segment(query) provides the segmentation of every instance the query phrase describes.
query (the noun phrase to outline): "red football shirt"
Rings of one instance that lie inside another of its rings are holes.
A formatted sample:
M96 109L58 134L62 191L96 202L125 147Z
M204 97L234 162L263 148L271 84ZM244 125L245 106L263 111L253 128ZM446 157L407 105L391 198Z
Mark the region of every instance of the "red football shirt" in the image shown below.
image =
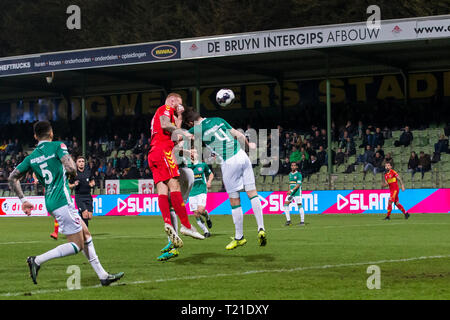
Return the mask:
M172 149L174 147L174 143L171 139L171 132L162 129L161 124L160 117L164 115L165 116L169 117L170 121L175 125L174 116L175 108L171 108L170 106L164 105L159 107L156 112L152 120L151 125L151 146L152 148L156 146L166 148Z
M391 169L388 173L385 174L385 178L388 184L389 184L389 188L392 190L399 189L398 182L397 183L398 174L397 172Z

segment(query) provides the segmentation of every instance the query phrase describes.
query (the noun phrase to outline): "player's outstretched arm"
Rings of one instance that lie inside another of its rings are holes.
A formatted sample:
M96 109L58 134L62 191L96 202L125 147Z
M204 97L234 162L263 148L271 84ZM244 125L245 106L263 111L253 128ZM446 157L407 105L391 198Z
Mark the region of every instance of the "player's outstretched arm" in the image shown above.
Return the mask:
M61 162L67 174L72 177L76 177L77 171L76 165L74 161L70 155L68 153L61 158Z
M214 174L211 172L208 179L207 183L207 187L208 189L211 188L211 185L214 178Z
M251 149L255 149L256 147L255 143L250 143L247 139L243 133L233 128L230 131L231 135L233 135L241 144L243 143Z

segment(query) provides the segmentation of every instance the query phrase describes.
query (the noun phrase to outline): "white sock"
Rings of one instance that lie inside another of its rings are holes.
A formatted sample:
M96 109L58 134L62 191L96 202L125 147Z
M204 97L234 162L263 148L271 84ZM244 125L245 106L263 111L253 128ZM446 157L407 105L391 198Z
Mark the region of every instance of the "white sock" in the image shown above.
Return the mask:
M255 218L258 226L258 230L262 229L265 230L264 225L262 209L261 202L259 198L259 196L255 196L255 197L251 199L251 203Z
M171 217L171 219L172 225L176 233L178 234L178 218L174 210L172 208L170 211ZM171 241L169 237L168 238L169 242Z
M290 213L289 206L285 206L284 209L285 214L286 216L286 220L288 221L292 220L290 218Z
M90 238L86 240L83 252L86 257L96 273L97 273L99 279L103 280L107 278L108 277L108 273L104 270L99 260L97 255L92 241L92 237L90 237Z
M301 206L299 206L300 217L302 224L304 221L305 213L303 207Z
M200 218L196 218L197 224L200 226L204 233L208 233L209 231Z
M243 237L243 214L242 207L240 206L238 206L234 208L232 206L232 211L233 221L235 225L235 239L238 240L242 239Z
M78 246L75 243L71 242L59 246L41 255L37 256L35 260L36 264L40 265L50 260L58 258L72 255L77 254L80 250Z

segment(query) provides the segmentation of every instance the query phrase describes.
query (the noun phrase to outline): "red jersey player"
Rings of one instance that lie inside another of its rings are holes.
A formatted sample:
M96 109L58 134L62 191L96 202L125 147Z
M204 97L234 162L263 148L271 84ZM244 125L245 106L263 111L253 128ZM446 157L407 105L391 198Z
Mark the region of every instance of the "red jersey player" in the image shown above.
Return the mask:
M404 215L407 220L410 215L406 212L404 208L399 202L399 186L397 181L400 181L402 187L402 191L406 191L402 180L398 173L392 169L392 165L390 162L386 162L385 167L387 171L385 175L385 182L382 187L389 185L390 191L390 196L388 204L388 211L385 220L390 220L390 216L392 211L392 203L394 203L401 211Z
M181 191L179 180L180 174L176 159L173 152L174 146L173 136L183 135L189 138L193 137L187 132L181 130L182 118L178 113L184 111L181 96L175 93L170 93L167 98L164 105L158 108L152 120L151 127L151 148L148 157L149 166L152 171L154 181L158 194L159 207L162 214L165 225L165 231L176 248L182 247L183 243L174 228L171 221L170 206L171 204L180 220L181 224L180 233L186 235L199 239L205 238L190 224ZM169 192L170 194L170 203L169 200Z

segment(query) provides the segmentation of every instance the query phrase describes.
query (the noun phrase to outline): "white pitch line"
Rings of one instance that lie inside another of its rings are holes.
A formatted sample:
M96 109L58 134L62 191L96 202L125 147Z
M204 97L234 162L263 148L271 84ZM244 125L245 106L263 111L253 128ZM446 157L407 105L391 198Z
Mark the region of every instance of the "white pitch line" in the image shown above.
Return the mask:
M433 256L425 256L408 258L387 260L382 260L366 262L346 263L342 264L328 265L301 267L289 269L274 269L252 270L243 272L227 273L223 273L211 275L199 275L165 279L145 280L115 283L110 286L136 285L154 283L160 283L172 281L198 280L208 278L229 277L265 273L271 273L275 272L280 273L305 271L306 270L316 270L349 267L368 265L375 265L387 263L395 263L416 261L434 259L441 259L450 258L450 255L437 255ZM60 288L62 289L41 290L26 292L12 292L1 294L0 296L7 297L11 297L25 295L33 295L55 293L73 291L66 288ZM82 287L82 289L92 289L101 287L101 285Z
M408 222L389 222L385 223L371 224L347 225L318 226L313 225L311 226L306 225L300 228L325 229L343 228L366 227L374 227L397 226L424 225L449 225L450 223L431 223L423 222L425 223L415 222L414 223ZM111 239L132 238L142 239L151 238L155 238L155 236L139 236L133 235L103 236L95 237L95 234L93 238L95 240L107 240ZM35 243L47 243L52 240L41 240L39 241L32 241L10 242L0 242L0 245L30 244ZM268 230L268 232L272 231L291 230L298 230L294 227L272 228ZM231 232L230 230L216 230L217 233L224 233Z

